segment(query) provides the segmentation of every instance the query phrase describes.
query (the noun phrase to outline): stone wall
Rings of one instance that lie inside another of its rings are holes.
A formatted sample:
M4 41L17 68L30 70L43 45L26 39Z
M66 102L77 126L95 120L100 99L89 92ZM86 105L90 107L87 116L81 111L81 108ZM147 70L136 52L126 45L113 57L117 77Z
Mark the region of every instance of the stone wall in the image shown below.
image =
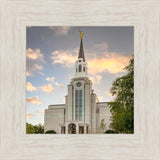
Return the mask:
M97 131L98 133L102 133L103 132L100 128L102 118L103 120L104 118L104 123L106 124L106 128L104 129L105 131L110 129L109 124L110 126L111 120L111 115L110 110L108 105L107 107L107 102L99 102L98 101L97 106L99 110L98 112L100 113L97 115L98 120L97 118L97 128L98 126Z
M65 110L65 105L59 105L57 106L52 106L45 110L44 126L44 128L45 132L49 130L53 130L57 132L55 133L60 133L60 124L64 124L65 120L64 114Z

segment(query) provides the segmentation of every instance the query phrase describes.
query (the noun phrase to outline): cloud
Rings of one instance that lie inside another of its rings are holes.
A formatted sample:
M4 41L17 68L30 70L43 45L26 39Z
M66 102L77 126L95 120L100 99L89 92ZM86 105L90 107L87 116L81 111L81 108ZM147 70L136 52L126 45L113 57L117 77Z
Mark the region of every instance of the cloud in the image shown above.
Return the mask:
M120 55L116 53L106 53L104 57L100 58L96 58L90 59L88 61L88 72L93 75L99 73L105 72L107 71L113 74L115 74L119 72L124 72L123 68L127 65L128 65L130 57L125 55Z
M46 84L43 86L39 88L43 89L41 90L48 93L51 93L52 94L54 90L54 89L51 84Z
M96 50L103 52L107 51L108 49L108 44L104 42L103 43L97 44L95 44L93 48Z
M48 77L46 79L48 82L52 82L53 84L55 77Z
M27 91L31 91L30 92L38 90L35 88L37 87L34 87L29 81L28 83L27 81L26 86Z
M111 93L109 92L111 91L107 91L105 92L108 96L113 97Z
M104 98L102 96L98 96L98 100L100 101Z
M65 102L65 98L63 98L59 99L63 102Z
M30 113L26 113L26 117L27 121L29 118L34 116L34 115Z
M69 52L71 51L65 51L61 50L57 51L59 50L52 52L51 56L52 62L52 64L63 64L65 66L70 68L71 67L72 67L75 62L77 58L77 55L74 55L74 53L70 53L74 51Z
M93 82L91 83L95 84L95 77L91 76L89 76L89 79Z
M119 72L124 72L123 68L127 65L128 65L130 57L129 54L119 53L109 52L107 43L100 43L102 44L97 44L92 48L96 48L96 49L93 53L90 49L90 51L85 51L87 57L88 67L88 73L92 75L95 75L100 74L103 72L108 72L114 74L121 73ZM76 48L76 49L64 51L65 50L57 50L51 53L52 64L61 64L64 66L69 68L72 67L77 59L78 52L78 48ZM98 76L96 77L98 84L101 79L100 76Z
M34 50L30 48L29 47L26 51L26 65L27 63L26 70L26 74L27 76L31 76L35 75L32 73L37 72L44 70L43 69L43 65L45 62L44 57L40 50L41 49L36 49Z
M98 84L99 84L101 79L102 79L102 76L100 75L95 75L97 74L90 76L89 75L89 79L92 81L93 85Z
M26 101L29 103L32 103L37 105L41 105L42 103L39 97L28 97L27 99L26 97Z
M44 110L40 110L36 112L40 113L44 114Z
M55 82L55 85L58 87L64 87L64 85L62 84L57 83L59 82Z
M40 51L40 49L36 49L34 50L30 48L29 47L26 51L26 55L28 59L37 60L42 61L40 62L44 62L43 55Z
M32 76L31 72L26 72L26 76Z
M71 27L67 26L55 27L49 26L49 29L53 30L57 35L67 35Z
M42 72L38 72L40 75L44 75L44 73Z
M99 84L102 77L103 76L97 75L95 75L97 84Z

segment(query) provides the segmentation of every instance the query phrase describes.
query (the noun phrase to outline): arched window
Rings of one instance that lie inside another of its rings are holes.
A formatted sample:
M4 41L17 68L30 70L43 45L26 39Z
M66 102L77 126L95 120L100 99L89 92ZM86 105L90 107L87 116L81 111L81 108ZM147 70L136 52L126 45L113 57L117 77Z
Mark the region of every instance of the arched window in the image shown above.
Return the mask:
M70 123L68 126L68 133L71 134L76 134L76 125L74 123Z
M79 72L82 72L82 65L79 65Z

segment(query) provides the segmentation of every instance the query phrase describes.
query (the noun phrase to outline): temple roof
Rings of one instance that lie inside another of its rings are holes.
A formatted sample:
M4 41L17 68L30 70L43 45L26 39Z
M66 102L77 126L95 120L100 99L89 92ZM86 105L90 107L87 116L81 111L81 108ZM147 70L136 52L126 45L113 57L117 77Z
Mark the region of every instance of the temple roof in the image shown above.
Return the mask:
M85 61L85 59L83 47L83 40L81 39L80 47L79 52L78 58L83 58L83 61Z

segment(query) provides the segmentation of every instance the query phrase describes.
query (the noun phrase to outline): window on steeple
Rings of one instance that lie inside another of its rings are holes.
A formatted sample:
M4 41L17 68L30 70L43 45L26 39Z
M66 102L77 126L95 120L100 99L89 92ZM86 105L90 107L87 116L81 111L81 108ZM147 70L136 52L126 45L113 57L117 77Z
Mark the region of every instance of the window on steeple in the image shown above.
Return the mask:
M82 65L79 65L79 72L82 72Z

